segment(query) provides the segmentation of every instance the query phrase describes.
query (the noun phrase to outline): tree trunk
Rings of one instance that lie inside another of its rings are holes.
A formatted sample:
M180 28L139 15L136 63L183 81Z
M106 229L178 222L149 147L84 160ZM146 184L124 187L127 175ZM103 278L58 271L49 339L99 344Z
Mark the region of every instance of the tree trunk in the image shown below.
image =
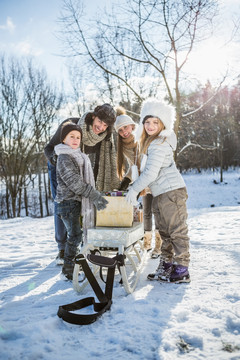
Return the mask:
M50 214L49 212L48 199L48 188L46 178L46 174L44 171L43 175L44 183L44 188L45 200L45 204L47 216L51 215Z
M21 215L21 207L22 193L22 187L20 187L18 194L18 206L17 217L20 217Z
M42 218L43 216L43 210L42 195L42 190L41 183L42 185L41 173L39 173L38 176L38 184L39 194L39 198L40 214Z
M28 205L28 201L27 190L25 186L24 189L24 198L25 210L26 216L29 216Z

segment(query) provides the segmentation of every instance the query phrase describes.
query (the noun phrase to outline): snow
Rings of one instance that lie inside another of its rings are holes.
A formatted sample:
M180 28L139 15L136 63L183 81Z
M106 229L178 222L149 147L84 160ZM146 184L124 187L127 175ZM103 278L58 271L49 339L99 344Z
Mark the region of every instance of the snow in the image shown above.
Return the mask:
M147 281L147 274L155 270L159 261L147 258L136 289L132 294L127 294L119 283L115 282L113 292L113 303L111 309L93 324L85 326L72 325L65 322L57 316L58 306L70 303L84 297L93 295L91 288L87 287L81 294L75 292L71 282L62 281L60 274L61 269L54 261L57 250L54 239L53 216L41 219L27 218L18 218L0 221L0 360L22 360L101 359L146 360L204 359L211 360L240 359L240 219L240 168L224 172L224 183L215 184L213 180L219 181L219 172L191 173L184 174L189 194L188 204L191 262L190 266L191 284L163 284Z

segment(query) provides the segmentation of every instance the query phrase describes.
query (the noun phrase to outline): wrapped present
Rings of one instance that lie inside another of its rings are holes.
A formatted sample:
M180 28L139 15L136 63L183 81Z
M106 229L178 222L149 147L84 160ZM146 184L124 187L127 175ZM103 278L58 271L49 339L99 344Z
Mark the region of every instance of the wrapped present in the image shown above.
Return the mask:
M96 226L113 227L131 227L133 223L133 206L127 203L124 196L108 195L103 197L108 201L107 207L103 210L97 211L96 216Z

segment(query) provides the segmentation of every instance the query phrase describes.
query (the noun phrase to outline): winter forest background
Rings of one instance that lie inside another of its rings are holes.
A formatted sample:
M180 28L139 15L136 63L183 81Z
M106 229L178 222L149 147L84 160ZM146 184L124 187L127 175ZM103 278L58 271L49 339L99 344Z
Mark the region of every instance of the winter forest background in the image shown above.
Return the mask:
M61 2L61 15L58 20L59 27L57 35L59 39L69 72L69 81L71 85L52 83L45 70L30 57L10 57L3 53L0 54L0 219L23 216L44 217L52 214L52 203L44 147L61 121L68 117L79 116L103 102L109 102L114 106L123 105L135 121L139 122L139 114L142 101L150 96L166 99L176 107L175 131L178 139L178 145L175 156L178 167L182 173L192 170L200 171L220 169L219 183L223 181L223 172L240 165L240 81L238 69L233 74L227 66L217 80L203 83L192 74L185 72L185 68L194 48L210 39L214 31L219 31L222 16L220 2L211 0L205 1L194 1L172 0L158 1L125 0L107 12L103 10L97 17L89 18L84 15L84 2L67 0ZM228 42L240 42L239 20L240 14L236 14L236 18L232 20L231 37Z

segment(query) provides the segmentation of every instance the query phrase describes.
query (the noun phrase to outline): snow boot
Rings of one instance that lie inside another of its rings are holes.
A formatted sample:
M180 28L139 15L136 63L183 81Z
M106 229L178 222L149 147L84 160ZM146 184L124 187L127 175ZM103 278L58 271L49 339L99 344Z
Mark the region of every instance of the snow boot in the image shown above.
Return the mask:
M152 249L151 244L152 237L152 233L151 231L147 231L144 233L143 242L144 249L146 249L146 251L150 251Z
M170 276L172 271L173 265L171 262L165 262L160 256L160 261L155 273L152 273L147 276L147 279L151 280L164 281L169 281Z
M73 275L74 265L73 263L69 264L68 263L64 263L62 270L62 275L64 280L71 280L73 279Z
M64 250L59 250L59 252L55 260L57 265L63 265L64 263Z
M173 283L189 283L190 281L190 276L188 271L188 267L187 266L179 265L173 265L173 269L170 276L169 281Z
M156 259L160 256L161 252L161 250L162 240L160 235L158 231L156 229L155 234L155 246L153 251L152 252L151 257L152 259Z

